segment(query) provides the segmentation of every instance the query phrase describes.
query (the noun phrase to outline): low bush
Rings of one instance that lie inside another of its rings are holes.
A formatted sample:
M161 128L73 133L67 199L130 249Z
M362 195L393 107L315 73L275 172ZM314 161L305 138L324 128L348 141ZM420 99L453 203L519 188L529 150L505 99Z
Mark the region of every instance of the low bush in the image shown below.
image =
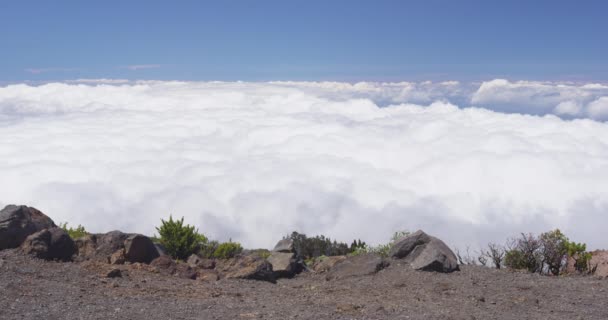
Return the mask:
M237 255L243 251L243 249L240 243L230 241L228 242L222 243L217 246L217 248L214 252L213 256L214 258L223 259L227 259L235 257Z
M522 234L519 238L512 240L505 251L504 260L504 265L509 268L514 269L524 269L530 272L535 272L558 275L565 270L569 256L576 261L574 265L577 271L582 272L589 270L589 261L591 257L590 253L586 252L586 245L581 243L572 242L558 229L543 233L537 237L531 234Z
M313 237L308 237L304 234L299 233L294 231L291 235L284 237L293 240L294 249L299 256L306 260L311 258L318 257L323 255L328 256L345 255L351 253L359 244L363 245L364 243L360 241L354 241L355 245L352 249L346 243L334 241L322 235Z
M358 247L351 251L348 255L357 255L369 253L373 253L378 254L386 258L389 254L390 250L394 244L396 242L400 239L410 234L410 231L398 231L393 234L388 243L375 246L369 246L364 243L362 247Z
M82 225L78 225L76 228L68 227L68 223L66 222L64 223L60 223L59 226L61 228L73 239L76 239L85 236L89 234Z
M568 256L574 260L574 267L576 271L581 272L587 272L591 271L590 261L592 256L590 252L586 252L586 244L573 242L568 241L566 244L566 248Z
M161 226L156 228L159 234L159 242L162 244L169 255L176 259L180 259L184 260L197 251L201 245L208 242L207 238L203 235L198 233L198 231L194 226L184 225L184 220L183 216L180 220L173 220L172 216L166 221L161 219Z

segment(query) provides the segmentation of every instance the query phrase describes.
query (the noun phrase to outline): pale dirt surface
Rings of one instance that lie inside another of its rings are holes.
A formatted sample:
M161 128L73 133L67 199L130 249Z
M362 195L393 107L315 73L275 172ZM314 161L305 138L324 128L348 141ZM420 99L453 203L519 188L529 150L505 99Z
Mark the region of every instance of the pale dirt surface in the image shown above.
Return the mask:
M588 319L608 319L608 280L591 277L550 277L477 267L462 266L461 271L448 274L413 271L395 262L391 266L375 275L327 281L324 275L305 273L293 279L281 279L276 284L251 280L222 280L215 282L182 279L151 272L147 267L121 266L123 278L109 279L102 275L113 268L109 265L94 263L61 263L38 260L17 253L13 250L0 251L0 319L260 319Z

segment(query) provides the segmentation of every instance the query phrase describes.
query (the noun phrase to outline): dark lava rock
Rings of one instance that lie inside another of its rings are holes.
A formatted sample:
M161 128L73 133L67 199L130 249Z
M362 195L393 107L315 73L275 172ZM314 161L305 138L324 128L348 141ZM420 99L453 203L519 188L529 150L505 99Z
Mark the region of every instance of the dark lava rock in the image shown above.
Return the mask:
M125 256L127 261L134 263L136 262L149 263L156 258L160 256L155 246L152 241L148 237L138 234L129 236L124 242Z
M355 256L347 257L347 258L333 267L328 273L326 277L327 280L343 279L348 277L372 275L385 268L390 264L377 254L363 254Z
M110 256L117 251L124 248L124 244L125 240L129 237L129 234L124 233L120 231L113 231L103 234L97 234L91 239L95 239L95 244L96 248L92 258L99 260L105 261L109 261Z
M89 259L111 263L113 259L118 262L117 252L124 249L124 260L133 263L139 262L144 263L149 263L159 256L158 250L152 241L148 237L138 234L129 234L118 231L112 231L104 234L94 234L83 237L76 240L79 257L83 259Z
M70 261L72 257L77 251L76 245L67 233L60 228L55 227L50 229L45 229L31 235L26 238L21 247L24 252L35 256L40 259L53 260Z
M41 230L56 227L55 223L47 216L35 208L24 206L9 205L0 211L0 250L19 247L25 240L28 236Z
M247 256L239 256L223 261L221 268L225 273L226 278L248 279L266 281L274 283L276 282L275 276L272 265L266 260L260 257L252 255Z
M107 278L113 278L122 277L122 273L120 269L114 268L115 269L111 269L106 275Z
M446 273L459 270L457 259L455 255L452 251L444 242L439 239L429 235L420 230L410 235L406 236L395 242L388 255L397 259L401 259L410 264L413 269L427 271L445 272Z

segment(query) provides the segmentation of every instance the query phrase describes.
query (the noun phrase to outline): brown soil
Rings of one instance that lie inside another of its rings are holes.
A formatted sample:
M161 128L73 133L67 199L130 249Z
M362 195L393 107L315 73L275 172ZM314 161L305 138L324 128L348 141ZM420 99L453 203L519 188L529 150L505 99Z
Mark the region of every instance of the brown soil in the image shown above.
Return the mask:
M279 280L277 284L251 280L222 280L215 282L182 279L151 272L147 267L121 266L123 277L106 279L105 275L113 266L95 263L69 263L47 262L19 254L12 250L0 251L0 319L283 319L561 319L608 319L608 280L582 276L552 277L479 267L463 266L461 271L448 274L413 271L396 263L374 275L327 281L323 274L304 273L293 279Z

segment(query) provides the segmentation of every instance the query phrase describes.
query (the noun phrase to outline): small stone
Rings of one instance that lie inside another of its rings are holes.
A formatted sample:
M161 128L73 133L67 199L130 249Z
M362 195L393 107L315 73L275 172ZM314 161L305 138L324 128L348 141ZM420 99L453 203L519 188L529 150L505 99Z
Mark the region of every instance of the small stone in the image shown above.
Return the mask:
M107 279L108 278L111 278L122 277L122 273L120 269L115 268L111 270L106 274Z

